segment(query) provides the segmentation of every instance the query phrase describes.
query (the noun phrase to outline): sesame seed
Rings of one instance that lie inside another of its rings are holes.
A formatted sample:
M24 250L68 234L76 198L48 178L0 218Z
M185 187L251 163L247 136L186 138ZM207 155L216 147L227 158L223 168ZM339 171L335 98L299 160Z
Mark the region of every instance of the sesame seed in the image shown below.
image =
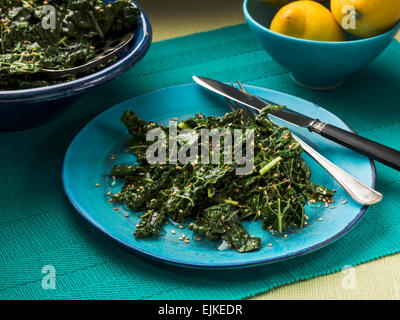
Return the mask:
M289 236L286 234L284 234L284 238L287 238Z
M183 241L188 244L189 243L191 242L188 240Z
M322 221L324 219L320 217L320 218L317 219L320 221Z
M116 207L113 209L116 211L119 209Z
M346 200L341 203L345 204L349 202L348 201Z
M334 206L329 207L332 209L333 209L336 207Z
M179 225L179 229L184 229L184 226L183 225Z
M176 233L175 230L171 230L171 233L174 234Z
M201 238L198 237L194 239L197 241L201 241Z
M129 217L129 215L127 214L125 214L125 217Z
M98 187L99 187L99 183L96 183L95 186Z
M269 243L268 246L271 247L272 245L272 243Z

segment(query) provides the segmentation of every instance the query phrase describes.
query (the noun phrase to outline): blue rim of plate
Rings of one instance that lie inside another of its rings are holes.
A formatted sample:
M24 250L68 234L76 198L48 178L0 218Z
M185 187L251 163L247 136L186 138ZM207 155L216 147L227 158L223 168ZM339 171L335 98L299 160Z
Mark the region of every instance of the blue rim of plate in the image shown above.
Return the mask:
M141 7L136 1L130 0L132 4L140 10L140 14L139 23L142 29L141 35L135 48L130 50L127 54L114 63L96 72L80 78L70 81L52 85L26 89L0 91L0 102L3 103L32 102L32 100L37 101L57 99L60 95L60 92L67 92L62 96L69 96L73 94L79 93L87 89L101 84L116 77L129 69L131 65L140 60L147 52L151 44L152 38L152 30L150 22L146 14ZM107 2L113 2L117 0L110 0Z
M76 210L86 221L118 243L143 256L158 261L174 266L190 268L214 270L221 270L254 267L282 261L298 257L313 252L326 246L341 238L359 222L367 210L369 206L365 205L361 207L360 211L354 219L344 228L339 232L330 238L313 246L288 254L274 258L270 258L247 262L234 263L227 265L193 263L181 262L183 261L164 257L142 249L136 246L126 242L113 235L100 225L77 203L76 203L67 190L65 175L65 164L71 150L71 146L78 137L87 126L95 121L102 113L87 123L75 137L70 144L65 154L63 162L61 178L64 191L71 204ZM372 180L371 187L375 190L376 182L376 167L374 161L369 159L371 170ZM193 83L188 83L167 87L151 91L140 96L150 95L154 93L172 88L182 87ZM341 120L348 128L351 132L356 133L348 124ZM267 90L285 95L291 95L271 89ZM113 108L119 104L117 104L106 110L103 113ZM259 87L245 84L249 87L259 88Z

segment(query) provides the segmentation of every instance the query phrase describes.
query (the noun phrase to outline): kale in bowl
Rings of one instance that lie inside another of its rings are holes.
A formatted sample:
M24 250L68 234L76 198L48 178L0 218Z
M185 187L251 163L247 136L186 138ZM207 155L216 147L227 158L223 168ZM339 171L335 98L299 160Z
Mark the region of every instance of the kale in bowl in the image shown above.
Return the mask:
M106 4L101 0L15 0L11 1L0 0L1 29L0 48L0 90L14 90L44 86L61 82L49 79L42 73L42 69L66 69L83 64L94 57L97 43L112 36L133 30L140 18L140 10L129 0L120 0ZM76 79L72 76L62 81Z
M95 87L114 79L130 69L145 56L151 44L152 36L152 31L150 22L146 14L140 6L134 0L129 0L130 6L139 10L138 21L130 30L134 37L129 46L122 52L117 60L113 61L89 74L81 75L75 79L71 78L58 83L42 78L42 73L30 74L18 78L10 75L4 77L10 81L15 78L18 83L18 87L10 90L0 86L0 131L7 131L24 130L45 124L64 113L80 95ZM103 0L107 3L111 3L120 2L120 0ZM64 2L61 0L47 3L51 4ZM0 0L0 8L5 1ZM25 76L28 79L23 83L22 81ZM126 0L122 1L126 4Z

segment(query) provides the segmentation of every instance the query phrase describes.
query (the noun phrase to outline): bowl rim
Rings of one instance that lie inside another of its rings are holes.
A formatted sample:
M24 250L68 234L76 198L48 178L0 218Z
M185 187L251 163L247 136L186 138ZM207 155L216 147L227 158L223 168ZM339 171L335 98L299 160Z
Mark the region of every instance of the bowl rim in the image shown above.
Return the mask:
M4 102L8 103L13 102L35 102L51 100L72 95L100 84L117 76L127 68L129 62L135 62L142 58L147 51L152 41L152 30L150 22L144 11L136 1L130 0L131 3L140 10L140 15L137 27L142 29L142 33L141 37L137 39L135 48L133 46L128 53L116 62L96 72L77 79L47 86L15 90L0 90L0 103ZM109 2L114 2L118 0L112 0Z
M400 28L400 20L389 30L384 33L371 37L363 39L359 39L347 41L322 41L303 39L285 35L275 32L264 26L254 19L248 10L247 6L250 0L244 0L243 5L243 9L244 15L247 21L251 21L253 24L267 32L272 34L278 37L296 42L308 43L319 44L317 45L337 46L339 45L344 46L354 44L371 42L378 39L385 38L391 34L397 32ZM264 4L268 5L267 3Z

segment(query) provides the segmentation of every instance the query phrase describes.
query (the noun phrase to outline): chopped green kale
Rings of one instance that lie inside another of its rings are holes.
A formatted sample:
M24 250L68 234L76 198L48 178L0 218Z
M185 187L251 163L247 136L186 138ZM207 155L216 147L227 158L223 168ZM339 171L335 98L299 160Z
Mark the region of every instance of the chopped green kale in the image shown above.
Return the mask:
M51 80L41 73L42 69L65 69L81 65L93 58L96 54L96 44L107 38L122 32L135 29L140 12L129 0L121 0L107 4L100 0L0 0L0 90L21 89L49 85L60 81ZM75 76L72 76L62 81L72 80Z
M146 152L153 141L146 141L146 135L152 129L159 128L166 137L168 148L169 129L154 122L148 122L141 119L132 111L126 111L122 119L133 139L126 144L137 157L137 164L127 165L116 165L109 175L125 179L126 183L120 193L114 195L113 200L125 203L133 210L143 211L142 219L136 230L136 236L140 238L147 237L158 233L167 217L180 224L187 218L192 218L194 222L190 223L189 228L199 235L211 240L225 240L229 246L240 252L256 250L261 246L260 238L249 235L241 223L244 219L261 220L263 229L270 229L280 233L294 227L303 228L305 216L304 207L307 201L329 201L334 193L323 186L317 185L310 181L311 172L302 157L302 147L294 140L288 128L275 126L266 115L271 107L266 107L255 120L241 109L237 110L222 117L206 117L202 114L178 123L176 127L178 135L183 129L194 129L200 138L202 129L217 129L221 130L254 129L254 166L251 174L237 175L235 170L242 165L234 161L225 164L222 155L219 163L215 164L202 162L182 164L171 164L167 155L166 163L149 163L146 157ZM274 105L274 109L283 108ZM243 148L247 142L243 140ZM199 137L198 145L202 144Z

